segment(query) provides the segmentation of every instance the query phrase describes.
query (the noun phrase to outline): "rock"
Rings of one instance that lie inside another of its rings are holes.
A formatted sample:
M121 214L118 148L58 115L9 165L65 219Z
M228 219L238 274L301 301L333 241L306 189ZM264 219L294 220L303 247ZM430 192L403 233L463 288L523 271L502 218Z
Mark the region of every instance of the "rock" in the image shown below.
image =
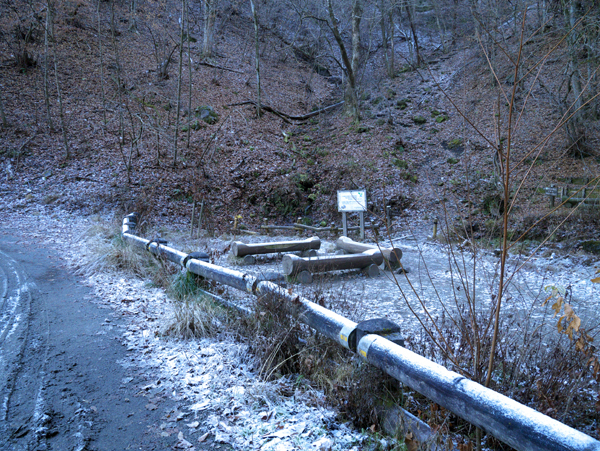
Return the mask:
M219 116L212 107L208 106L199 106L194 111L196 116L207 124L211 125L219 121Z
M600 241L594 240L587 240L589 241L584 241L580 243L578 247L580 247L585 251L596 255L600 254Z
M318 440L312 443L311 448L315 450L322 451L328 451L332 450L333 444L333 440L327 437L323 437Z

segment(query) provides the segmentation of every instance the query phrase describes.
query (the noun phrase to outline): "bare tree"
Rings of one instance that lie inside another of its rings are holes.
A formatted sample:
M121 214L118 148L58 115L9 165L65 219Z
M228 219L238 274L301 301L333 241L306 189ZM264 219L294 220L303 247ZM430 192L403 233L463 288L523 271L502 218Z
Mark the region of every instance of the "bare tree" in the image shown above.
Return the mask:
M0 94L0 118L2 122L2 126L5 128L8 127L8 122L5 114L2 96Z
M50 103L50 97L48 83L48 58L49 42L53 35L53 13L50 1L48 2L46 10L46 16L44 38L44 54L43 77L43 84L44 96L46 111L46 116L49 128L53 130L54 126L53 126Z
M569 31L567 42L569 59L567 67L567 84L568 88L561 100L561 110L570 113L570 118L566 124L566 129L572 151L575 155L582 156L590 155L591 150L588 143L587 123L588 117L593 109L593 103L589 102L590 95L595 89L586 89L586 87L596 88L598 84L598 59L600 55L598 48L600 41L600 6L595 2L584 0L568 0L563 2L563 11Z
M157 75L158 80L165 80L169 79L169 67L172 61L173 55L179 44L174 38L172 38L166 30L162 30L156 34L149 26L149 30L153 44L153 53L155 58ZM171 42L173 43L171 48Z
M357 92L357 75L359 67L360 45L361 45L360 26L363 10L362 0L353 0L351 13L352 35L352 56L349 57L347 50L338 25L339 21L336 17L333 5L331 0L327 0L327 7L329 18L328 24L333 34L340 51L344 67L347 77L347 81L345 91L345 112L356 120L360 120L360 115Z
M54 6L53 2L49 0L46 5L46 38L50 38L53 44L52 48L55 84L58 100L59 112L64 148L65 146L65 158L68 160L71 156L67 132L67 123L63 103L63 98L60 86L58 74L58 62L56 46L56 40L53 31L53 24ZM46 85L45 88L46 99L49 115L49 103L47 87ZM48 43L46 41L45 46L47 47Z
M419 66L424 62L421 55L419 41L414 18L415 12L415 2L410 2L405 5L405 7L411 31L411 35L414 46L415 56L414 62L415 66Z
M187 148L189 149L190 145L191 133L191 126L190 126L192 114L192 83L193 77L192 68L191 43L192 39L191 34L191 21L189 8L186 8L186 17L185 22L187 25L187 30L186 34L187 40L188 77L188 96L187 119Z
M393 5L387 3L386 0L380 0L378 6L380 13L380 21L381 35L384 57L385 70L388 77L393 78L394 76L394 54L395 50L394 45L394 24L393 17L394 9Z
M182 70L184 44L186 25L185 21L187 5L186 0L181 0L180 32L179 55L178 69L176 111L175 133L174 140L174 150L173 167L177 166L178 142L180 121L181 105Z
M7 1L1 6L6 6L8 10L12 12L17 22L13 30L13 39L8 42L15 59L16 65L20 70L24 72L30 67L35 66L36 62L34 57L30 52L30 44L34 43L40 25L40 21L41 14L39 14L36 8L37 4L33 0L17 1Z
M211 57L214 53L214 40L216 17L216 13L219 0L203 0L204 24L203 49L202 53L204 57Z
M254 26L255 55L255 66L257 82L257 117L261 118L261 110L262 106L261 101L261 87L260 64L259 34L259 29L258 14L257 9L255 6L254 0L250 0L251 10L253 18Z
M119 150L126 168L128 183L131 183L131 174L132 164L131 166L133 146L131 146L129 158L126 157L124 149L125 131L123 107L124 109L123 85L120 54L117 38L117 26L115 14L115 0L111 0L110 6L111 20L110 26L113 50L115 59L116 77L115 81L118 99L118 116L119 120L118 141Z
M101 29L100 10L100 6L101 0L98 0L97 9L97 23L98 45L99 55L100 61L100 80L102 100L103 127L106 127L107 123L106 106L106 95L104 79L104 70L103 51Z

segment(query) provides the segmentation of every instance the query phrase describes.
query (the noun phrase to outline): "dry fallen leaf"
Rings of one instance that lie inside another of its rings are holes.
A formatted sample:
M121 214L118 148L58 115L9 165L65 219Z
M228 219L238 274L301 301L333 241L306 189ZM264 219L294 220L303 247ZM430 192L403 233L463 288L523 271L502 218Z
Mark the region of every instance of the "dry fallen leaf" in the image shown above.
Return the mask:
M404 442L408 451L417 451L418 449L418 443L414 438L412 432L408 432L405 436Z
M198 442L202 443L203 442L209 437L210 433L208 432L204 434L198 438Z

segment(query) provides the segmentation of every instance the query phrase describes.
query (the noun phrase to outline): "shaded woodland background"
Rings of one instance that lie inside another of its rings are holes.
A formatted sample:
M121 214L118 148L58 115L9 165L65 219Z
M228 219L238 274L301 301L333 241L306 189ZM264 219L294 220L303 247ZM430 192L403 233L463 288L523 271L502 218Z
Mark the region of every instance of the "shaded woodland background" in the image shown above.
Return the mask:
M226 228L237 214L250 226L264 221L317 223L334 221L337 189L368 188L371 210L377 214L390 204L394 214L445 215L477 234L494 233L494 214L502 210L501 188L507 136L508 95L517 80L515 107L523 110L511 135L514 192L518 192L513 229L526 229L548 203L542 188L572 177L596 178L599 105L597 98L600 7L593 1L339 1L240 2L236 1L74 1L54 2L2 0L0 17L2 134L2 157L6 183L29 199L91 212L116 208L158 215L187 216L193 201L206 200L207 228Z

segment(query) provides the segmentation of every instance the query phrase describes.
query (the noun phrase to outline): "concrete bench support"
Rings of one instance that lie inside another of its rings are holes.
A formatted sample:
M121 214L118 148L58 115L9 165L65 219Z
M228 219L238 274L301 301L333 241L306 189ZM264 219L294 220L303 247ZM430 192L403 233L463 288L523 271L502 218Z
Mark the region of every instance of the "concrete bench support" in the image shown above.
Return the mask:
M258 254L279 253L312 250L316 250L320 248L320 239L317 237L312 237L305 240L281 242L259 243L247 244L236 241L233 242L231 247L232 253L235 257L243 257L247 255Z
M291 254L284 255L282 262L283 271L286 276L297 276L300 282L305 283L312 281L312 274L339 270L358 269L364 269L369 276L374 277L379 274L379 270L378 266L383 263L383 256L379 250L375 249L371 249L363 253L357 254L326 256L311 258L304 258Z
M368 244L356 242L349 238L342 236L336 242L336 247L352 254L362 253L367 251L374 250L381 251L382 255L386 262L389 262L390 266L395 267L399 266L402 255L401 249L395 248L378 247L377 245Z

